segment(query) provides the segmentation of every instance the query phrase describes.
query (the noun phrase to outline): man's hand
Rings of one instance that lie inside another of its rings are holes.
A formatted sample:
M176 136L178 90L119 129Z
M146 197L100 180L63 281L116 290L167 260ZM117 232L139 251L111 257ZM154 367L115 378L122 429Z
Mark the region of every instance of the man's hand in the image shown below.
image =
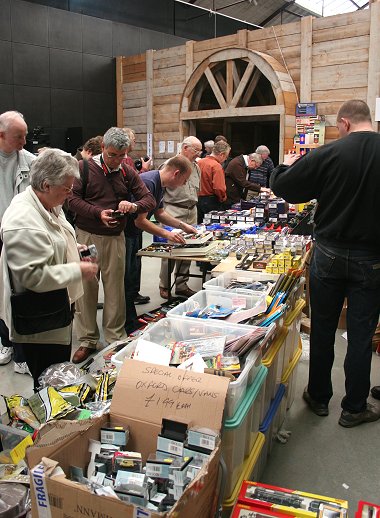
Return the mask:
M180 244L184 244L186 243L184 238L183 238L182 234L175 230L170 232L168 230L167 233L166 238L167 238L169 242L174 243Z
M289 166L293 165L301 156L300 154L286 154L284 157L284 159L283 164Z
M184 231L184 232L188 234L192 233L197 234L198 232L198 230L194 227L191 225L187 224L183 222L181 222L181 224L179 228Z
M105 209L101 212L100 216L101 220L105 226L109 227L113 227L117 225L118 223L118 221L114 219L112 215L114 211L112 210L114 209Z
M118 208L119 211L125 213L135 213L137 210L137 205L134 203L124 200L119 203Z
M145 172L151 170L152 160L152 158L149 158L149 160L144 161L144 158L141 157L141 161L142 165L141 172Z

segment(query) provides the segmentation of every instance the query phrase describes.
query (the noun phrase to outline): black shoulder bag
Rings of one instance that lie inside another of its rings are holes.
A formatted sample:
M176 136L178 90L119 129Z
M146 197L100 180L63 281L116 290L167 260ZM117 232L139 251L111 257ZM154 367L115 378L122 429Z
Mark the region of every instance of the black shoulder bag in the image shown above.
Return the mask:
M15 292L10 269L8 267L11 292L11 296L10 300L12 313L13 325L16 332L21 335L29 335L53 330L66 327L71 323L72 317L68 293L66 288L39 293L29 290L19 293Z

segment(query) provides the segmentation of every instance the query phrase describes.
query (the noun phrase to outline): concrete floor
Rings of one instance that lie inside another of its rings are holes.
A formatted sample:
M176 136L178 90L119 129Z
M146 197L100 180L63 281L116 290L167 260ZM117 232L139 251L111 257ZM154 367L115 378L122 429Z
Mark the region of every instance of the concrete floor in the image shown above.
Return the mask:
M365 500L375 503L380 503L379 456L376 445L380 435L380 422L370 423L351 429L345 429L339 426L340 404L344 389L343 364L346 342L341 336L342 332L337 332L335 365L333 371L334 388L335 393L330 405L330 415L323 418L316 416L309 411L302 399L302 391L307 382L308 361L303 360L299 362L295 399L293 405L287 415L283 428L293 433L286 444L275 443L264 472L261 478L261 482L349 500L349 515L353 516L359 500ZM158 292L160 260L153 258L143 258L143 269L141 294L151 296L150 304L138 306L138 314L158 307L163 301ZM32 381L29 375L14 374L12 362L6 366L0 366L0 394L8 395L16 393L29 397L32 393ZM373 355L373 384L380 385L380 357ZM201 288L201 279L190 279L189 284L191 288L197 290ZM4 412L5 408L1 400L0 411ZM73 351L78 346L74 338ZM97 314L100 322L101 310ZM152 242L148 236L146 242Z

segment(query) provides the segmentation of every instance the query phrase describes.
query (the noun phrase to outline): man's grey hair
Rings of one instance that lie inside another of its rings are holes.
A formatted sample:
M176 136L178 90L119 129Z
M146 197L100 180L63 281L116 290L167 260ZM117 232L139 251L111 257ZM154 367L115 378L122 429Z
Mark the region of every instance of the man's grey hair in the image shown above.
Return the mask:
M185 146L193 146L197 144L201 146L202 144L198 138L194 136L189 136L185 138L181 144L181 148L183 148Z
M270 151L268 147L264 145L261 145L256 148L255 153L262 154L270 154Z
M23 114L17 111L6 111L0 115L0 131L7 131L15 120L20 118L25 122Z
M256 152L248 155L248 158L253 161L260 166L262 164L263 160L261 155L257 152Z
M204 147L213 148L214 146L214 142L213 140L209 140L209 141L204 142Z
M103 144L105 148L112 146L117 150L127 149L130 145L130 139L122 128L114 127L109 128L103 137Z
M42 193L44 187L45 180L50 185L63 185L68 177L80 178L78 161L70 154L55 148L47 148L34 160L31 166L30 177L30 182L33 189Z

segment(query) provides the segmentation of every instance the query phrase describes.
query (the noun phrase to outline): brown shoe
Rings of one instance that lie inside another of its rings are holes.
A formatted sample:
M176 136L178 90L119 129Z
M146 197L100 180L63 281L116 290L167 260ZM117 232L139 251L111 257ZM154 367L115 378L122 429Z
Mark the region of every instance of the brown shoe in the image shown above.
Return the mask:
M186 289L181 291L177 291L175 292L177 296L180 296L188 298L196 294L197 292L193 290L188 287Z
M90 355L96 352L96 350L92 348L89 348L84 346L80 346L76 352L74 354L72 358L72 363L76 364L81 363L87 359Z
M167 289L160 287L159 286L160 296L162 298L168 300L169 298L169 291Z

